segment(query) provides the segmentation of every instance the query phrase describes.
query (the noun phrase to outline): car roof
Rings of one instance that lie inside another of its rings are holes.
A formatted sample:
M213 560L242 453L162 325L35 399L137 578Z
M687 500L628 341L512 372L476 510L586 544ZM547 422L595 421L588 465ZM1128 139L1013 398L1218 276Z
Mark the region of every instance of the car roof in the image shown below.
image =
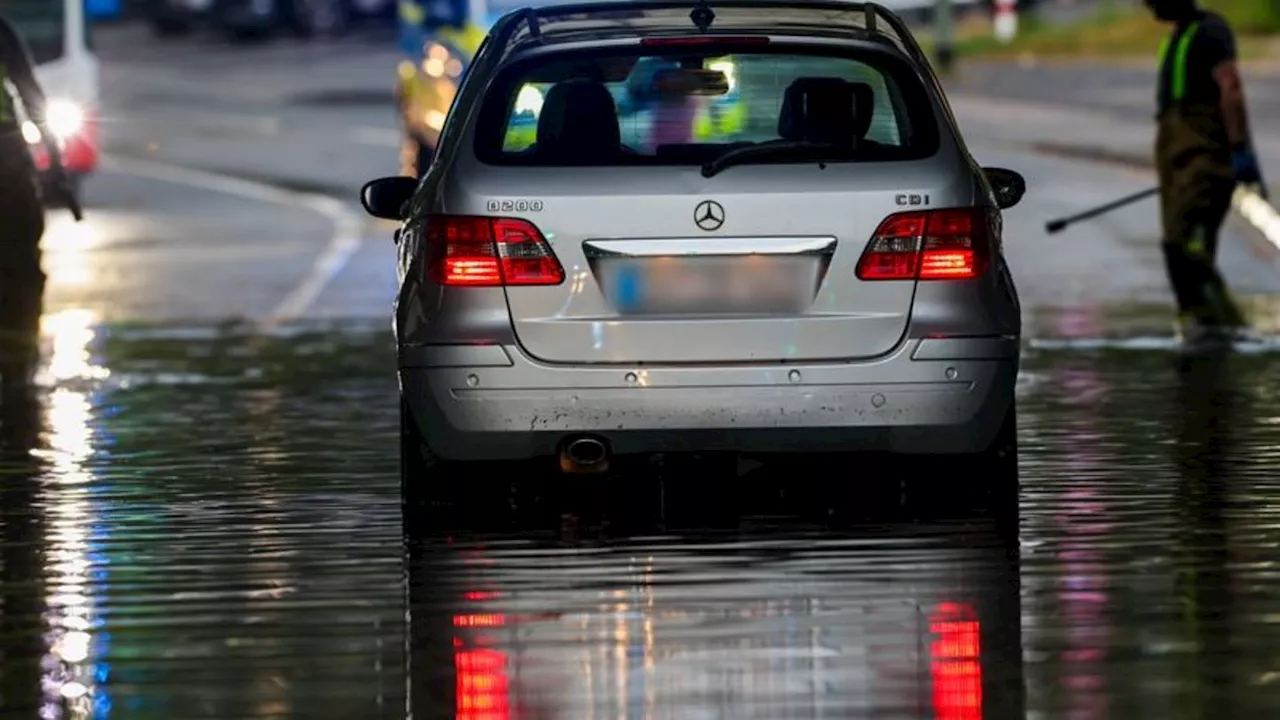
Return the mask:
M773 37L840 39L870 41L891 45L911 60L927 67L928 61L903 21L890 10L879 4L830 0L601 0L594 2L576 2L513 10L497 21L490 35L502 59L531 46L665 36L730 35L767 35ZM709 9L715 16L705 33L693 21L693 12L699 8Z

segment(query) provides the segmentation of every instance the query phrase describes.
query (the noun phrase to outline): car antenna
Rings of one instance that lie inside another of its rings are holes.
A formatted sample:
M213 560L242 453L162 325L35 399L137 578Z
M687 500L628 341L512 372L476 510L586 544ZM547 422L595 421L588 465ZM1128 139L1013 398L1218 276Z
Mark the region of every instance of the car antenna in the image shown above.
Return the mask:
M690 20L697 26L701 33L707 33L715 18L715 14L705 0L699 0L690 14Z

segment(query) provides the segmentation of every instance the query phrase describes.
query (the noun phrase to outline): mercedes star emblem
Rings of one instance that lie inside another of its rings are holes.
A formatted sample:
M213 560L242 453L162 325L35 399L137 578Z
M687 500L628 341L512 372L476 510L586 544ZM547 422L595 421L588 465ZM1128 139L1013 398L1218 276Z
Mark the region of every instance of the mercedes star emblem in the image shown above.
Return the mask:
M705 231L713 231L719 229L723 224L725 220L725 212L723 207L718 202L708 200L700 203L696 206L694 216L696 225Z

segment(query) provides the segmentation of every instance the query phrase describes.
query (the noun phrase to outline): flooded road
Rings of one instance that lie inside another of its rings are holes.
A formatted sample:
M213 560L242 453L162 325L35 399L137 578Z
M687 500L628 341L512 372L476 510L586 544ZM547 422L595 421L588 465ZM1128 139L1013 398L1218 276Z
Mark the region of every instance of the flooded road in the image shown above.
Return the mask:
M928 503L836 529L815 512L766 499L749 506L735 531L665 531L657 496L641 486L623 503L598 500L598 522L575 524L557 507L528 507L489 497L441 533L418 525L403 534L398 498L394 362L383 322L302 327L265 338L232 327L95 326L69 311L48 316L43 389L4 396L0 409L0 713L5 718L401 718L460 718L941 718L1272 717L1280 713L1280 624L1275 549L1280 541L1280 515L1272 504L1280 483L1280 387L1270 346L1228 356L1182 356L1158 342L1031 341L1020 391L1022 510L1020 538L987 517L935 512ZM1070 335L1089 331L1088 317L1045 322ZM798 483L782 474L775 491Z
M355 193L365 180L395 171L399 135L388 103L324 109L293 102L299 93L388 92L399 56L390 42L371 47L278 44L212 54L205 44L150 43L139 28L99 44L104 63L104 147L114 161L86 186L87 223L74 225L55 212L44 242L48 285L41 386L0 396L0 718L56 720L223 718L534 720L754 718L1205 718L1280 718L1280 577L1274 567L1280 521L1273 507L1280 476L1280 306L1280 254L1228 226L1219 256L1224 273L1249 304L1262 339L1227 357L1181 357L1169 339L1170 301L1152 205L1126 207L1071 235L1046 237L1043 222L1146 187L1147 175L1038 156L1003 142L1011 119L963 118L978 158L1025 173L1031 191L1006 217L1005 244L1023 299L1027 345L1019 394L1022 494L1021 530L937 498L878 493L855 504L845 523L830 514L849 484L896 471L853 459L748 476L733 499L744 511L726 524L719 496L639 481L629 488L571 488L534 503L528 493L473 494L470 511L405 528L399 506L395 361L388 324L396 277L391 230L356 214ZM965 482L938 467L934 485Z
M0 401L3 452L0 461L0 707L16 718L97 718L404 717L402 561L394 413L384 412L395 388L385 332L338 335L301 332L264 342L225 328L150 329L85 327L75 312L45 318L51 333L45 381L57 381L56 389Z

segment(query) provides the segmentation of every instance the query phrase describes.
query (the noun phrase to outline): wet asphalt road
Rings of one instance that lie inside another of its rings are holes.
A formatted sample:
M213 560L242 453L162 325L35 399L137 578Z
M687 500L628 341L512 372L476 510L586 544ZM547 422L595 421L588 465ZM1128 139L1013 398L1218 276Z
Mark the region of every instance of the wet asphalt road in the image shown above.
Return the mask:
M664 508L659 487L597 488L538 504L482 496L443 530L402 520L397 496L396 389L387 317L393 273L386 230L309 196L282 195L219 176L174 177L169 162L261 178L276 146L279 174L345 188L394 165L394 151L356 127L392 128L377 108L299 109L269 92L275 67L239 98L240 130L209 128L139 102L112 131L117 162L87 185L89 222L79 228L56 219L45 242L50 283L40 388L0 398L0 718L38 718L429 718L941 718L1273 717L1280 709L1274 567L1280 392L1273 369L1279 342L1262 341L1229 356L1182 356L1168 339L1167 295L1154 242L1154 208L1135 208L1052 242L1039 231L1045 218L1145 184L1144 176L1033 156L982 140L999 128L973 128L980 157L1026 171L1033 191L1008 217L1007 244L1027 309L1028 343L1019 393L1022 505L1020 531L928 498L866 506L852 528L826 522L841 483L869 480L862 465L778 473L759 483L730 530L688 530L718 513L703 504ZM1223 267L1267 328L1277 284L1274 253L1238 231L1223 242ZM123 58L117 88L160 96L177 81L161 70L133 74ZM311 160L287 149L298 137L258 132L266 117L322 137ZM350 87L369 87L355 50L338 57ZM296 71L328 61L267 49ZM202 99L212 105L237 75L229 68Z

